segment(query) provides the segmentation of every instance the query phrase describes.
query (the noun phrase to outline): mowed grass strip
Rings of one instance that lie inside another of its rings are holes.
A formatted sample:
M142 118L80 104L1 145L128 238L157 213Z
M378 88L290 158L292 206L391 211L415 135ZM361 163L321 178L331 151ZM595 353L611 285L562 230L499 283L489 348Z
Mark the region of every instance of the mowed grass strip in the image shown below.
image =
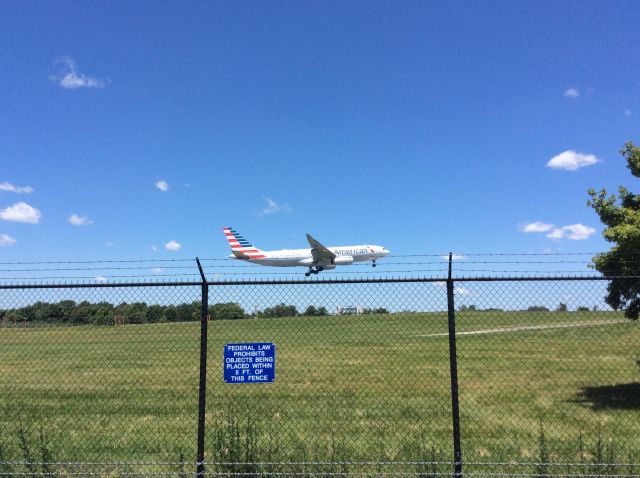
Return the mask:
M281 449L330 450L338 444L355 460L413 459L406 452L428 442L449 456L451 428L448 336L446 313L400 313L383 315L308 317L209 322L207 402L208 454L214 456L216 430L231 418L240 422L253 421L261 432L259 440L277 440ZM10 437L21 427L42 428L50 438L54 454L69 460L136 461L175 460L181 453L190 459L195 453L199 344L199 323L178 323L113 327L50 327L0 330L0 431ZM633 360L640 352L640 332L636 323L621 320L620 314L605 312L458 312L457 331L511 330L457 337L463 445L468 457L510 460L535 456L541 425L552 450L566 458L574 458L579 436L591 441L599 433L616 442L619 454L630 453L640 445L640 422L634 402L588 394L590 390L609 390L615 395L619 385L634 385L640 377ZM233 342L274 342L276 346L276 381L271 384L223 384L223 346ZM523 327L568 325L564 328L527 329Z

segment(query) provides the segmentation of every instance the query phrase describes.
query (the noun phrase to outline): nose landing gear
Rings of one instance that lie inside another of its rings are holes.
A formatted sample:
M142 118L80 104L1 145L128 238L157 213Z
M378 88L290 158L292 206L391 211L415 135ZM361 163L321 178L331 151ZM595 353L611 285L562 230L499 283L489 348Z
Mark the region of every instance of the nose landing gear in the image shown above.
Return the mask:
M312 274L317 274L325 269L321 266L317 266L317 267L309 267L309 271L305 273L305 276L308 277Z
M372 267L376 267L377 263L376 265L376 261L374 258L372 261Z

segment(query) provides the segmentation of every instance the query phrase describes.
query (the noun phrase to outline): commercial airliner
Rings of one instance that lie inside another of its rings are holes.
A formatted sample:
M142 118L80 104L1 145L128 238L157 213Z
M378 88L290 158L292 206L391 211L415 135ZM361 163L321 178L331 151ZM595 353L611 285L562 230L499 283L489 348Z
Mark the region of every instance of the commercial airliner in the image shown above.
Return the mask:
M354 263L371 261L374 268L376 265L376 261L390 254L389 250L381 246L371 245L342 246L338 247L326 247L310 235L306 235L310 248L304 249L265 251L255 247L231 227L225 227L223 230L233 253L228 257L260 265L280 267L293 267L298 266L309 267L305 275L307 277L325 270L335 269L337 265L349 265Z

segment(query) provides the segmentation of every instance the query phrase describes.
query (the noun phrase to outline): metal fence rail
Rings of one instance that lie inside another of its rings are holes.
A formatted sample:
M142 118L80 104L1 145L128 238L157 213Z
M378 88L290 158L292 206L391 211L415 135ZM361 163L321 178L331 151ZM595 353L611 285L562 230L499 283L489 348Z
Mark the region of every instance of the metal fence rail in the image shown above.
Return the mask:
M153 476L347 476L521 476L640 477L640 327L605 304L607 277L454 277L450 274L441 278L274 280L234 280L171 282L0 285L0 478L20 475ZM224 383L224 345L240 343L274 343L276 380L272 383Z

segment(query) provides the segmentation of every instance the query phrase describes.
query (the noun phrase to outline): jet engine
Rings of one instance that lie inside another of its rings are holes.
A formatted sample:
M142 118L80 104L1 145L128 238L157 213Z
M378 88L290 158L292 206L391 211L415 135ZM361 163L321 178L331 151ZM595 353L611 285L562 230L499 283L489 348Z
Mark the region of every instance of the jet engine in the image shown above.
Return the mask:
M334 258L333 263L336 265L349 265L353 263L353 256L338 256Z

